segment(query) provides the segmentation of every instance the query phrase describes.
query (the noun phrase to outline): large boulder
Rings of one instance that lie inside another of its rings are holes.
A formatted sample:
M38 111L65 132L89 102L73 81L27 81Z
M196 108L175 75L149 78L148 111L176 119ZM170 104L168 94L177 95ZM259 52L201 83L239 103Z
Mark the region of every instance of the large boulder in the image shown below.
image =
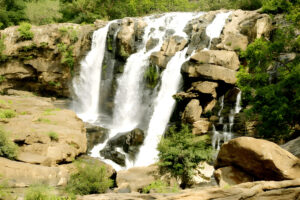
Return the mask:
M50 167L14 161L10 160L0 157L0 172L1 176L0 179L7 183L11 187L27 187L31 185L38 184L42 184L40 183L46 184L50 186L61 186L66 185L69 175L67 172L67 170L61 167Z
M235 167L231 166L228 167L225 167L217 169L214 173L214 176L216 180L220 187L224 187L228 186L235 185L246 182L251 182L255 179L246 173L240 170Z
M200 117L202 112L202 108L200 104L200 101L196 99L192 99L187 105L182 115L182 120L185 122L193 124L195 122L200 120Z
M128 58L130 54L134 53L136 51L134 41L135 43L135 26L134 19L130 18L126 18L122 20L122 23L121 28L117 35L117 41L118 53L123 59L127 59Z
M118 171L117 174L116 183L119 189L124 188L124 187L129 188L129 192L137 192L142 191L142 189L150 184L156 180L157 180L158 176L158 167L155 165L151 165L147 167L134 167L127 170Z
M211 126L211 122L206 118L199 118L201 119L193 123L192 133L196 135L199 135L206 134L209 130Z
M56 108L52 103L51 99L31 96L1 96L0 99L6 105L8 109L15 111L17 115L14 117L6 120L6 122L2 122L1 125L5 131L9 132L10 139L19 145L19 153L17 157L19 161L50 166L62 163L71 162L80 154L85 153L87 148L86 132L85 131L84 124L76 115L73 111Z
M239 59L237 55L234 51L216 50L203 50L199 51L199 49L196 53L191 56L191 60L195 61L198 63L208 64L212 64L222 66L232 70L238 70L240 64Z
M235 71L221 66L209 64L198 64L193 62L187 61L189 62L184 63L182 67L182 72L188 76L190 78L203 78L209 80L219 81L219 80L229 84L235 84L237 81L236 75L236 71Z
M222 145L215 164L215 168L218 169L223 167L234 166L239 168L248 174L259 180L280 180L293 179L300 178L300 160L289 152L283 149L276 144L269 141L247 137L241 137L232 140Z

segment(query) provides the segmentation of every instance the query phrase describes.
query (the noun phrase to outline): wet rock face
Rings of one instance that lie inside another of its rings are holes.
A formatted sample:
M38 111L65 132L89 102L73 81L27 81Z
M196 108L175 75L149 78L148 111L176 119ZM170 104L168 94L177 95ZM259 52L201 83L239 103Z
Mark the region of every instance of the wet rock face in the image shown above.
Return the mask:
M92 150L94 146L100 143L102 143L107 139L109 130L98 126L94 126L86 123L85 125L87 134L87 150L88 152Z
M145 138L144 133L142 130L137 128L127 133L122 133L117 135L113 138L109 140L106 146L103 150L100 151L100 154L107 159L110 159L123 166L125 166L125 155L116 150L118 147L123 149L122 150L126 153L127 153L132 156L133 156L138 152L139 146L143 144L144 138Z

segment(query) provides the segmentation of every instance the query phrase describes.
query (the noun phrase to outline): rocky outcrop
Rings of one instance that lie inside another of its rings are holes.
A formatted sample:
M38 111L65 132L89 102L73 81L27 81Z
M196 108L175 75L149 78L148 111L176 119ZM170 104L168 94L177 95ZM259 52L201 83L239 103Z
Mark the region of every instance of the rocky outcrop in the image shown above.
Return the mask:
M199 200L197 199L206 200L216 199L229 200L255 199L274 200L298 200L300 193L300 178L295 180L281 181L280 182L270 181L263 181L247 183L240 184L235 186L222 188L216 187L209 187L198 189L185 190L179 193L171 194L139 194L135 193L121 194L116 194L112 193L97 195L91 195L80 197L78 197L78 200L112 200L110 199L127 200L129 199L134 200L145 200L149 199L172 200Z
M54 166L59 163L72 162L78 155L86 152L87 147L86 134L83 122L79 119L77 117L73 111L55 108L51 100L52 99L30 96L1 96L0 98L6 107L6 109L12 110L16 113L15 117L6 119L0 123L4 130L10 133L10 139L19 145L19 153L16 160L34 164L39 164L47 166Z
M61 167L49 167L21 162L12 161L4 158L0 157L0 166L1 180L5 181L10 187L27 187L31 185L38 184L42 184L40 183L46 184L50 186L61 186L66 185L69 175L67 172L67 170Z
M182 50L187 44L187 40L182 37L178 36L173 36L164 41L164 42L159 52L153 52L151 55L150 59L152 63L163 69L167 67L166 66L171 57L175 55L175 53Z
M35 36L30 40L20 41L20 34L18 30L19 26L10 27L0 31L0 37L5 36L4 43L6 49L2 52L8 59L0 63L0 75L6 79L0 83L0 88L2 93L11 88L29 90L46 95L51 95L67 97L69 96L69 81L71 80L74 69L85 54L90 48L91 40L91 36L96 27L88 25L80 25L68 23L62 24L52 24L41 26L32 26L31 30Z
M283 180L300 178L300 160L289 152L283 149L276 144L265 140L257 139L249 137L241 137L232 140L222 145L221 149L218 155L215 165L216 169L232 166L236 167L253 177L257 180Z
M194 122L193 124L192 133L196 135L200 135L208 133L209 129L210 129L211 123L207 118L200 118L199 120Z

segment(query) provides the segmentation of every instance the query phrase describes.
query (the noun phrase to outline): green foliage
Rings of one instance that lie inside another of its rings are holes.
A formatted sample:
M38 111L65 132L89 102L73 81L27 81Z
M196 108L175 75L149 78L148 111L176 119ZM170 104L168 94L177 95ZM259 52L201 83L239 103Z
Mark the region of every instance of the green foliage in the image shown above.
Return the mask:
M147 87L153 89L158 84L160 75L158 67L157 67L154 65L150 65L146 70L144 74L144 78L146 81Z
M154 191L156 193L174 193L179 191L179 187L180 186L176 185L172 187L170 187L166 182L159 180L157 180L153 182L149 185L143 188L142 192L145 193L150 193L150 191Z
M274 13L278 13L287 12L290 8L292 5L292 3L288 0L265 0L264 3L263 8L263 12Z
M212 150L206 140L199 139L191 133L191 129L188 125L182 124L180 128L175 126L170 127L166 134L166 137L161 139L160 143L158 144L159 156L159 165L162 173L169 172L171 173L171 175L177 178L181 178L184 187L188 185L193 174L193 169L195 169L201 161L212 161Z
M51 131L52 132L48 132L47 134L51 140L52 141L58 141L59 139L58 133Z
M62 27L60 28L59 29L60 32L63 36L66 35L71 39L69 40L73 43L74 43L78 41L78 34L76 30L75 31L73 27Z
M7 56L3 54L3 52L6 48L5 44L4 43L4 42L6 35L1 35L0 40L0 62L2 62L6 60L7 58Z
M292 138L295 133L294 126L299 123L300 116L299 113L299 105L300 93L299 89L300 77L300 70L299 55L294 59L285 59L280 55L295 51L299 51L299 38L295 37L295 27L299 27L299 21L290 21L290 26L278 27L273 33L270 40L262 39L256 39L253 43L248 46L247 50L241 53L241 57L246 61L247 65L242 67L238 74L238 85L241 89L243 93L243 103L245 108L248 104L248 108L244 111L248 119L259 121L257 128L258 132L258 136L276 141L284 141ZM273 12L287 12L288 16L292 16L293 9L299 9L299 2L293 6L285 7L296 1L266 1L266 5L278 6Z
M35 121L37 122L49 124L52 124L52 121L50 119L44 118L39 118Z
M25 194L25 200L74 200L77 198L73 195L63 196L59 197L53 194L53 188L50 187L45 185L33 185L28 188Z
M8 133L3 130L4 129L0 128L0 155L1 157L5 157L9 159L15 159L17 155L18 147L11 141L9 139Z
M73 71L75 62L73 54L73 48L75 48L71 45L69 45L69 46L63 43L59 43L61 44L58 44L58 48L61 53L61 63L67 65L71 70L72 71Z
M0 0L0 29L2 28L6 28L6 27L19 24L19 22L28 20L24 12L25 6L25 4L23 0Z
M37 25L41 25L48 24L59 21L62 15L59 11L59 0L39 0L35 1L28 1L26 4L25 13L31 23Z
M4 82L6 80L5 76L0 75L0 83Z
M0 109L0 119L5 119L12 118L16 116L16 112L14 110L8 109Z
M24 22L22 22L19 27L18 30L20 34L20 39L23 40L29 40L33 39L34 35L34 34L31 30L31 24Z
M85 195L90 194L104 193L108 188L112 186L113 182L112 180L108 178L107 173L106 167L104 166L99 167L99 166L93 164L88 161L80 161L76 163L77 165L77 172L71 176L67 186L66 190L75 194Z

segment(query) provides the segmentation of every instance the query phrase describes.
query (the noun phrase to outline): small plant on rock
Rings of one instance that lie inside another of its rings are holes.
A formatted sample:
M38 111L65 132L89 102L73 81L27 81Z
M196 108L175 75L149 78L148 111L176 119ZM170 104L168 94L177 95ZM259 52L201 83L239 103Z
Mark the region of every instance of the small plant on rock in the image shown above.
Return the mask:
M51 140L52 141L58 141L59 139L59 137L57 133L52 131L50 132L47 133L47 134Z
M33 39L34 35L34 34L31 30L31 24L24 22L22 23L21 23L18 29L18 30L20 34L20 40L29 40Z
M0 157L5 157L11 159L15 159L17 155L18 148L13 142L9 140L8 133L6 132L1 128L0 129Z

